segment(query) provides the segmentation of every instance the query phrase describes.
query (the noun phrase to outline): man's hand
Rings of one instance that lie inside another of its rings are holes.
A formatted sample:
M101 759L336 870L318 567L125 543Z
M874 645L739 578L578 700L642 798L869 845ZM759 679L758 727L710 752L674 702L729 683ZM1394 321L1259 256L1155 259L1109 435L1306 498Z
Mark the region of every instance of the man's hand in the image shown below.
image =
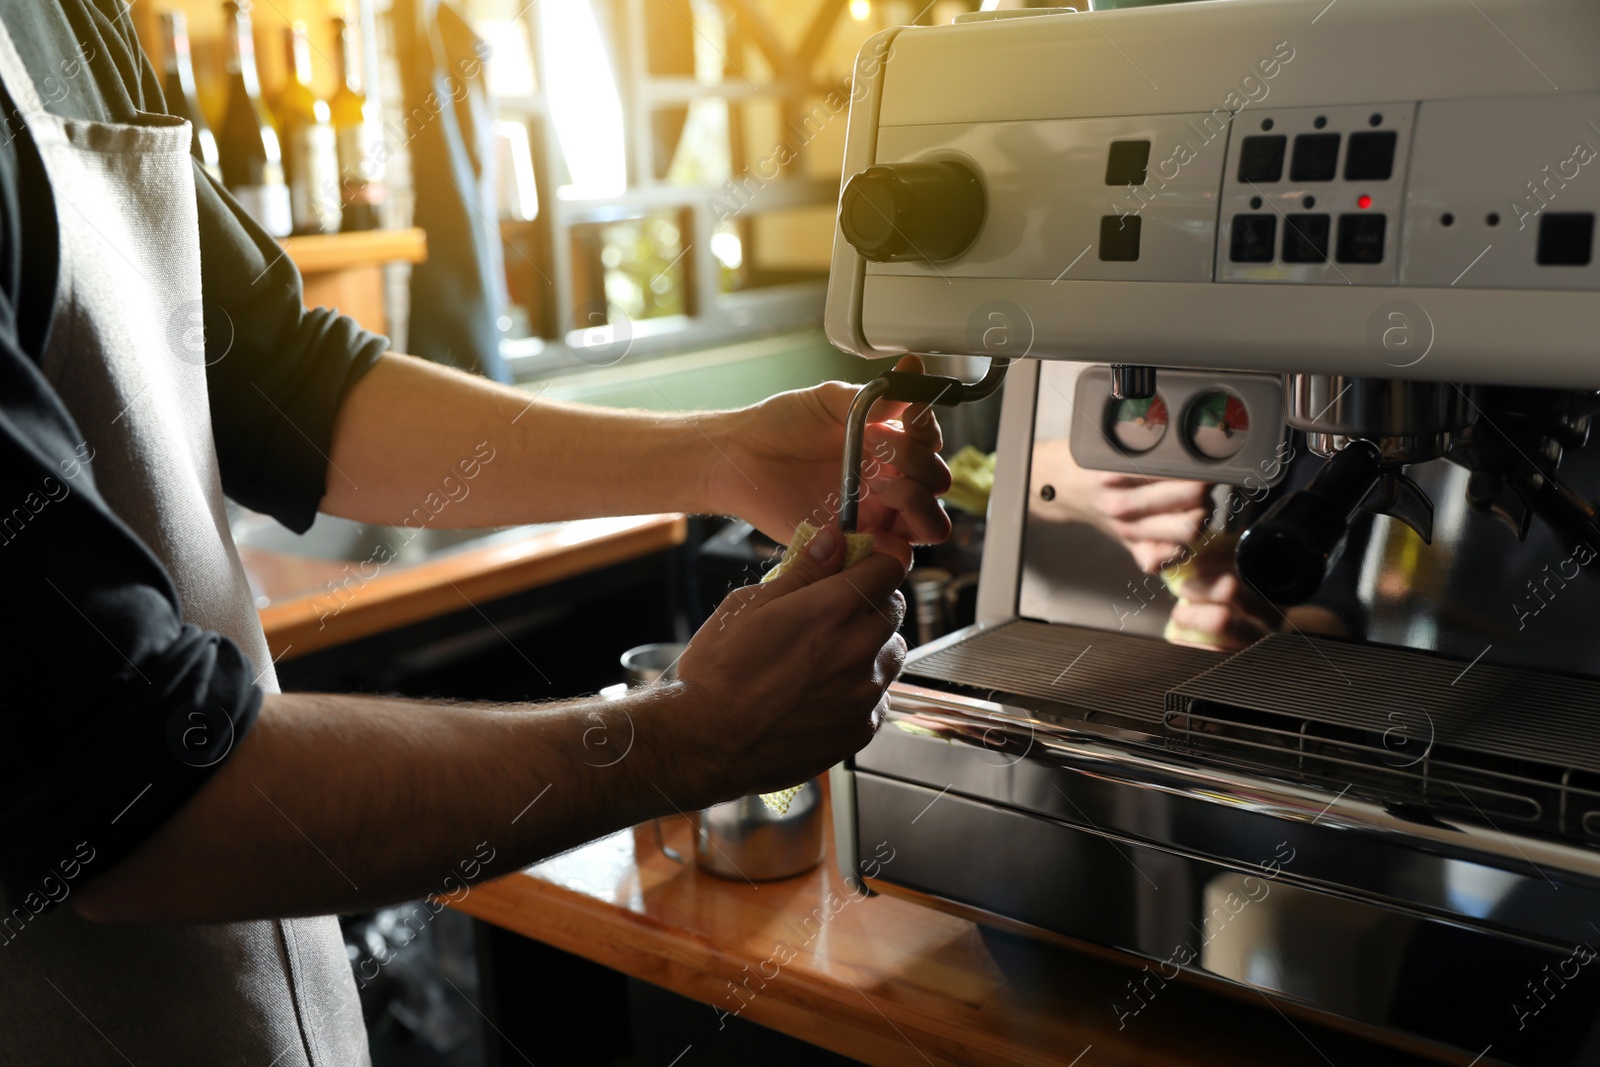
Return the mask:
M1050 485L1054 491L1047 497L1036 493L1029 501L1030 513L1046 520L1088 522L1120 541L1143 572L1160 576L1176 599L1165 633L1174 642L1224 649L1240 649L1285 625L1283 614L1239 580L1233 561L1236 538L1227 535L1203 536L1214 508L1211 483L1081 468L1073 458L1067 440L1037 442L1034 450L1032 478L1035 485Z
M1196 481L1146 477L1128 473L1091 470L1078 466L1066 438L1036 442L1032 462L1032 481L1035 486L1049 485L1054 490L1047 498L1036 493L1029 499L1029 512L1048 521L1083 521L1093 524L1121 542L1144 572L1155 574L1199 536L1211 511L1211 484Z
M826 526L784 575L768 583L734 590L693 639L678 664L683 721L676 729L686 737L681 759L702 766L708 778L703 792L718 800L785 788L804 781L868 744L882 718L887 688L902 668L908 646L897 631L907 610L898 588L905 575L904 564L880 550L843 573L844 541L836 526Z
M1113 533L1124 543L1140 567L1148 573L1156 573L1199 536L1210 513L1210 484L1200 482L1161 478L1150 478L1122 473L1093 471L1086 472L1091 490L1089 505L1102 514Z
M1172 609L1167 635L1171 641L1227 650L1242 649L1264 636L1281 631L1285 625L1284 614L1240 580L1233 566L1233 538L1221 544L1201 550L1189 565L1184 567L1173 591L1179 599Z
M709 459L707 496L721 511L741 516L779 543L788 542L797 523L807 519L820 526L834 522L840 509L840 475L847 413L858 387L832 381L813 388L780 394L730 415L724 455ZM888 534L879 547L909 562L909 544L939 542L949 535L951 523L934 498L950 488L951 474L938 453L943 441L936 417L927 406L880 402L874 409L865 434L860 528ZM895 369L921 371L922 363L916 356L906 356Z

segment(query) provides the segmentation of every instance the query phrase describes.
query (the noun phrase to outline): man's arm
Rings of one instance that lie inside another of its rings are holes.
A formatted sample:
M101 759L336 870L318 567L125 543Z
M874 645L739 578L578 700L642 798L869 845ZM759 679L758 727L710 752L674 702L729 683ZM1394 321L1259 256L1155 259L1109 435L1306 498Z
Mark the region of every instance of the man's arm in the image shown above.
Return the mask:
M416 358L388 353L349 390L336 421L322 511L359 521L399 525L409 519L415 524L438 512L426 525L458 528L675 511L710 512L705 472L716 453L708 438L726 436L722 415L617 411L539 399L513 388Z
M668 798L687 808L711 793L673 767L661 721L683 697L669 686L610 702L584 701L543 707L515 706L493 709L341 695L269 694L254 727L206 787L128 859L75 893L71 900L88 918L113 921L217 921L344 912L460 890L468 878L500 874L636 821L672 811ZM629 754L614 766L605 766L630 738ZM599 746L600 730L613 744Z
M71 903L88 918L113 921L209 921L350 911L426 895L451 896L469 881L501 874L637 821L802 782L867 744L880 717L886 689L904 663L905 643L895 632L904 614L899 561L880 552L841 575L845 541L829 530L792 570L767 585L736 590L679 660L679 682L652 687L617 701L486 708L349 696L269 695L252 730L195 796L127 859L72 893Z
M750 408L724 412L624 411L557 402L407 356L386 355L349 390L336 420L322 511L363 522L468 527L674 511L740 515L783 542L799 521L825 524L835 513L844 417L854 390L838 382L776 397ZM902 405L882 405L868 439L877 489L863 507L863 523L908 542L940 540L950 529L933 496L949 487L949 473L937 456L939 427L930 414L913 419Z

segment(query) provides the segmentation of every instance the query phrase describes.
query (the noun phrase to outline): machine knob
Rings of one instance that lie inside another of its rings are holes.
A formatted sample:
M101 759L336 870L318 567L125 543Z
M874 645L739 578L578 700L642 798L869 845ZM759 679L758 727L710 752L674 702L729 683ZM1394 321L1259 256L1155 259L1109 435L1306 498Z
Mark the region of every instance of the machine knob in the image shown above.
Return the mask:
M877 262L912 261L938 262L955 258L964 252L976 238L985 218L985 195L977 175L963 164L947 161L875 165L852 177L845 186L840 201L840 227L846 239L864 258Z

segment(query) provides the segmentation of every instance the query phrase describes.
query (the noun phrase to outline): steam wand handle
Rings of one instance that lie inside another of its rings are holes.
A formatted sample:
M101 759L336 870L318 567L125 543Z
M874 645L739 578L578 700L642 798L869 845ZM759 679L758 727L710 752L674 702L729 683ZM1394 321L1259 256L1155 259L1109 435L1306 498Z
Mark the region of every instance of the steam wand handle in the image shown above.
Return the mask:
M880 400L913 403L925 403L931 406L950 407L987 398L999 388L1011 360L1007 358L992 358L988 370L978 382L966 383L955 377L906 371L888 371L862 386L852 401L847 415L841 479L841 507L839 521L841 532L855 532L858 524L865 428L871 408Z

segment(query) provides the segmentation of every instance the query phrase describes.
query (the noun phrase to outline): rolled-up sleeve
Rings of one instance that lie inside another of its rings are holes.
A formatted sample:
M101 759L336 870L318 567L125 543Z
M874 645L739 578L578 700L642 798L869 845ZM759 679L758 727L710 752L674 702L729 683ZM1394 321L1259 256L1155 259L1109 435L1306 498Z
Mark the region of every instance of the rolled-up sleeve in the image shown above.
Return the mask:
M387 349L387 341L334 310L304 308L300 274L282 248L246 215L236 202L196 165L197 202L199 207L209 390L213 430L225 493L245 506L270 515L299 533L311 524L325 491L335 419L348 391Z

